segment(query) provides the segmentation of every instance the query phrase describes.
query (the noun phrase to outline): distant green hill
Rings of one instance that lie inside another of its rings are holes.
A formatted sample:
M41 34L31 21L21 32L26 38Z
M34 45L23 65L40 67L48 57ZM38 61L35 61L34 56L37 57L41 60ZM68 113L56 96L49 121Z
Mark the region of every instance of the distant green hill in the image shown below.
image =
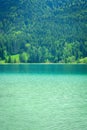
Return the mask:
M69 63L84 62L84 61L79 59L84 59L87 55L87 1L85 0L33 0L0 0L0 63L18 63L22 62L27 63L43 63L41 62L47 63L45 62L51 63L49 62L58 63Z

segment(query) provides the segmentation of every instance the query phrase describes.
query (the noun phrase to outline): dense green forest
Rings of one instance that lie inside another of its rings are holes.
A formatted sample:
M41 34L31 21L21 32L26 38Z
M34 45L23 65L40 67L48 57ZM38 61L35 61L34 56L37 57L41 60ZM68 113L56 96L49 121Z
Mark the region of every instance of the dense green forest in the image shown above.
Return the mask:
M0 63L31 63L87 63L87 1L85 0L0 0Z

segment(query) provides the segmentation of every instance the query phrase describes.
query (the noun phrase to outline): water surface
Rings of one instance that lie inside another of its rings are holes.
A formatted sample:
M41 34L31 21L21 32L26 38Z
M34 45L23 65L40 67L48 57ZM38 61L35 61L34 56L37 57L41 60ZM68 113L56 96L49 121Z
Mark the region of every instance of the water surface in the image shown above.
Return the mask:
M39 64L28 64L24 65L0 65L0 130L86 130L87 128L87 65L63 65L53 64L49 65Z

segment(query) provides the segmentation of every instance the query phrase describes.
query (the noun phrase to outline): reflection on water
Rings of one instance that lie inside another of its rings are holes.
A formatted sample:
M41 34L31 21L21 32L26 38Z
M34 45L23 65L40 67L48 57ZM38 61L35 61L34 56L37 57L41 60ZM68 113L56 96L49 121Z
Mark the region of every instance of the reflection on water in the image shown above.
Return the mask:
M32 73L36 74L34 73L39 74L87 74L87 65L83 64L85 65L76 65L72 64L74 65L68 64L29 64L15 65L9 64L11 65L0 65L0 73Z

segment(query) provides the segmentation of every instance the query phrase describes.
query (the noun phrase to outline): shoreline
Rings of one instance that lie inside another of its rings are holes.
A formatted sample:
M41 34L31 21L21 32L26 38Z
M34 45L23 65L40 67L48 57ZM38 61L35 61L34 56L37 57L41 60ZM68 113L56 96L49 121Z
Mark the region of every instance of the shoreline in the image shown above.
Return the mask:
M86 63L0 63L0 65L37 65L35 64L40 65L87 65Z

